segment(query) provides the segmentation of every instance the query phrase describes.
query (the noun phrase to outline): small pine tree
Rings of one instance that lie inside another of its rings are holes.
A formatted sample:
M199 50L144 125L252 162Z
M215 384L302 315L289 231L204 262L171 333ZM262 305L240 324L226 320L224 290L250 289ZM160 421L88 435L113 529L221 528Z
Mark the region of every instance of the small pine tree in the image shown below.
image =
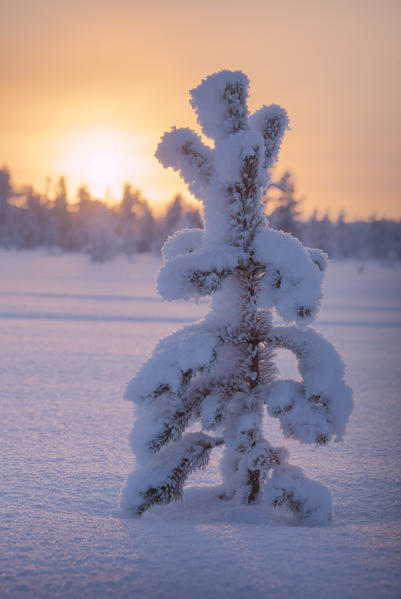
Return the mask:
M188 474L206 466L213 447L225 446L221 467L223 482L219 497L245 504L263 500L274 506L285 505L304 519L321 522L331 518L331 498L326 488L306 478L301 469L288 465L286 449L274 447L265 439L262 428L264 404L270 416L280 419L284 435L306 443L325 444L334 437L341 438L352 407L351 390L343 383L343 366L333 347L320 335L306 326L318 312L325 257L319 250L308 250L292 236L269 228L263 210L262 196L268 185L268 170L276 159L283 134L288 125L287 113L277 105L265 106L249 117L247 108L248 78L241 72L222 71L206 78L191 94L191 102L204 133L215 140L214 150L204 144L192 130L174 128L163 136L155 154L162 164L179 171L191 190L204 204L205 229L185 229L168 239L163 249L165 261L158 278L159 293L167 300L213 295L212 309L203 321L188 326L159 342L152 356L127 387L126 398L135 402L136 421L131 436L131 444L137 460L136 468L127 481L122 498L122 508L139 515L153 505L181 499ZM273 357L275 348L287 348L296 355L302 381L277 380ZM287 325L272 326L271 310L273 306ZM196 421L200 421L202 432L183 432Z

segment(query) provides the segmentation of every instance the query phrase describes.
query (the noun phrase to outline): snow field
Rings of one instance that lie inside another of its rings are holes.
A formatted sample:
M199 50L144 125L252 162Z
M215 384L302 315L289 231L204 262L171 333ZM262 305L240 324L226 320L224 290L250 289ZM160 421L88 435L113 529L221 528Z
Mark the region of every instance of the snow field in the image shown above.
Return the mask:
M323 307L314 326L333 343L347 366L346 380L354 389L355 407L343 442L319 450L287 440L292 462L302 467L307 475L327 485L333 494L334 520L328 527L298 527L286 514L259 508L235 508L217 500L211 487L219 482L217 452L206 470L192 477L183 503L154 508L139 520L120 519L118 509L120 491L134 463L127 437L132 426L132 405L122 400L125 386L160 338L176 330L183 322L201 318L209 308L206 302L165 304L157 298L154 279L160 263L154 256L138 256L132 263L122 258L108 264L90 264L87 257L78 255L48 256L39 252L0 252L1 407L0 597L120 597L125 598L244 597L398 597L400 593L400 507L400 381L401 285L400 268L387 269L368 263L362 273L356 263L331 263L325 276ZM282 377L296 377L295 362L288 352L281 352L279 362ZM268 419L269 439L274 444L284 444L278 422Z

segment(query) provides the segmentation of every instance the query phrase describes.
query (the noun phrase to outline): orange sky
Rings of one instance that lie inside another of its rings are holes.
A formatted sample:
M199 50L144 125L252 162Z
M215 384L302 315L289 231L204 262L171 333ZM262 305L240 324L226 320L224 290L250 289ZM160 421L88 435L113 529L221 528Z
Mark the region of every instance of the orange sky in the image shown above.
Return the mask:
M397 0L284 0L273 2L266 0L203 0L199 3L177 0L56 0L0 0L0 71L1 77L0 162L9 165L16 183L32 183L43 189L46 176L66 175L72 188L92 177L93 193L97 193L93 166L111 159L114 179L110 192L118 196L120 182L125 179L142 188L145 196L157 203L168 201L175 192L184 190L178 176L161 168L153 156L160 135L172 125L197 127L187 91L197 85L203 77L221 68L242 69L251 79L250 109L276 102L288 109L292 129L284 140L277 173L289 168L295 173L298 195L305 195L304 212L317 208L322 212L330 209L332 216L345 207L349 218L370 216L374 211L380 216L401 218L401 3Z

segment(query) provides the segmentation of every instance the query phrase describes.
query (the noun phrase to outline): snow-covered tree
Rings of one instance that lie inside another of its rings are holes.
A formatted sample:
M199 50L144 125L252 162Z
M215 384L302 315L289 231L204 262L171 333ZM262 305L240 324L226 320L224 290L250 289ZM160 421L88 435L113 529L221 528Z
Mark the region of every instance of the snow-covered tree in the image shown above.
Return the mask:
M43 246L47 244L48 232L48 224L46 199L39 194L30 186L26 186L20 195L24 200L24 207L20 224L20 233L19 237L22 242L24 247L29 248L33 248Z
M92 262L97 262L102 263L115 257L119 250L120 240L116 232L116 220L114 214L102 201L92 200L92 210L90 218L86 223L86 228L87 242L85 250L90 256Z
M71 214L68 209L68 194L66 181L64 177L60 177L56 184L54 202L48 202L48 213L47 217L48 223L48 243L52 246L57 246L67 251L73 249L73 240L71 239L72 221Z
M292 174L287 170L280 179L269 186L270 190L274 189L280 192L278 197L275 202L275 206L272 211L269 211L269 222L271 227L291 234L299 239L301 235L301 225L299 219L299 206L300 200L295 197L295 188ZM267 194L266 199L269 205L270 199Z
M133 253L151 251L155 242L155 220L148 203L142 196L141 191L132 189L127 183L124 187L122 199L118 207L118 224L117 231L121 239L121 250L130 257Z
M189 129L173 129L164 135L155 154L164 166L178 170L189 188L204 204L205 229L185 229L169 238L163 248L164 264L158 276L158 290L165 300L213 295L212 309L203 321L187 326L159 342L153 354L127 387L126 398L135 402L135 422L130 442L136 457L136 468L127 481L122 497L123 508L139 515L152 506L181 498L186 479L191 472L207 465L212 448L225 446L221 467L223 480L222 498L246 504L263 499L274 506L285 505L307 521L327 521L331 513L331 495L323 485L307 479L300 468L288 465L286 449L273 447L265 438L262 428L264 405L272 418L279 418L284 436L321 445L342 437L352 406L351 390L343 382L343 365L336 351L323 337L307 326L317 314L321 297L321 282L326 260L322 252L305 248L293 236L269 228L263 209L262 196L269 182L268 170L277 158L282 136L288 125L287 113L277 105L265 106L250 116L247 109L248 79L241 71L222 71L208 77L191 92L191 102L205 135L214 139L214 148L204 145L200 137ZM277 379L273 358L276 347L289 349L296 355L301 381ZM272 307L287 325L272 326ZM201 422L201 432L185 432L196 420Z
M13 188L11 182L11 176L8 168L4 167L0 169L0 245L7 247L12 241L12 235L10 235L10 226L12 207L10 206L9 201L13 192Z
M330 256L333 256L335 243L333 231L335 225L330 219L327 211L322 218L319 218L317 209L315 209L311 217L303 224L302 231L302 241L308 245L308 246L317 247Z

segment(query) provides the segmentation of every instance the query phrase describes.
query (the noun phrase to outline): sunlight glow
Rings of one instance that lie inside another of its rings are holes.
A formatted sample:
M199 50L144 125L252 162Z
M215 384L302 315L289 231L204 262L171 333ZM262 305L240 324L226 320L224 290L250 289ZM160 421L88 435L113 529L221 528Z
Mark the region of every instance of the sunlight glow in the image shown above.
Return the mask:
M139 138L117 129L96 128L72 134L61 142L57 166L58 170L64 174L73 189L83 184L87 185L92 195L97 198L104 199L111 202L120 200L124 183L129 181L136 187L141 187L143 179L152 167Z
M100 185L110 187L116 179L118 172L118 166L116 157L109 153L98 153L91 157L88 164L88 183L90 187Z

